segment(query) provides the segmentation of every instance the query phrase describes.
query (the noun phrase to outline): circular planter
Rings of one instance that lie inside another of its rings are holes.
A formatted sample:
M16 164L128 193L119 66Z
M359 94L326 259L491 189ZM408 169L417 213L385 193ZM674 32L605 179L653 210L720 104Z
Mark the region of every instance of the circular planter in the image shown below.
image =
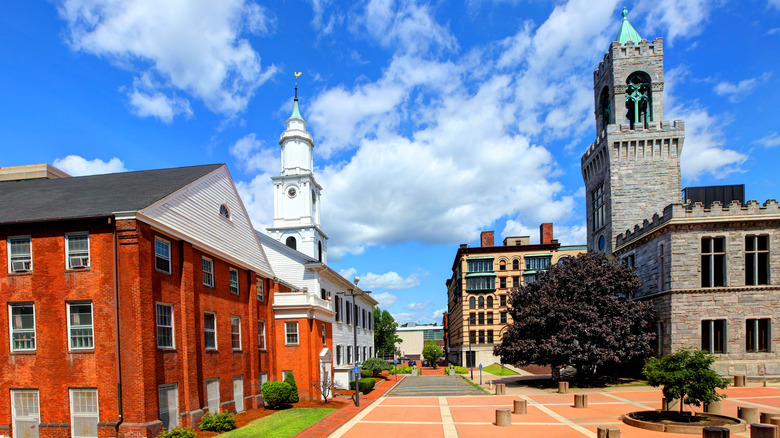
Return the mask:
M714 419L723 419L737 424L711 424L703 423L695 424L673 423L663 422L662 418L657 421L650 421L644 418L654 412L670 412L668 411L637 411L626 414L621 418L624 423L638 428L660 432L686 434L695 434L701 436L704 427L714 426L721 427L728 429L733 433L743 432L747 430L747 423L743 420L736 418L722 415L707 413L698 413L696 417L706 417Z

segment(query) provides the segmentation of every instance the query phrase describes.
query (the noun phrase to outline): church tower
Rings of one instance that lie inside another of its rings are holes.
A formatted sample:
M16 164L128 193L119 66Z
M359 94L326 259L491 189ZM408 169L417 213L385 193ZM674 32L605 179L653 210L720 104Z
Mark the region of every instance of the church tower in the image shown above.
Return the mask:
M609 255L614 249L616 237L646 219L651 220L655 213L661 214L666 206L681 201L680 157L684 139L684 125L682 121L669 122L663 120L663 39L657 38L651 42L640 37L627 18L627 11L624 7L622 14L623 18L619 32L594 74L594 100L597 138L581 158L581 169L586 188L587 234L588 250Z
M286 121L287 129L281 134L279 142L281 149L281 175L272 177L274 188L274 210L273 227L267 229L269 235L279 241L323 263L327 262L327 237L323 232L320 225L320 195L322 188L315 180L313 172L313 138L306 129L307 125L300 113L297 95L297 81L296 81L293 113Z

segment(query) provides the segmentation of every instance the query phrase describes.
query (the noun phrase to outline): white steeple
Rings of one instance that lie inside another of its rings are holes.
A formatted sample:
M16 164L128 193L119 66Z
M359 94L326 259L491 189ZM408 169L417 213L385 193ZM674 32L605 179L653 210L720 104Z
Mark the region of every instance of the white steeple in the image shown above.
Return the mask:
M315 180L313 172L313 156L312 152L314 145L312 136L306 129L306 124L299 111L296 79L294 106L292 114L286 121L286 130L281 134L279 142L281 149L281 176L272 177L274 185L274 219L273 227L267 229L268 233L277 240L319 261L326 262L327 237L320 228L320 195L322 188Z

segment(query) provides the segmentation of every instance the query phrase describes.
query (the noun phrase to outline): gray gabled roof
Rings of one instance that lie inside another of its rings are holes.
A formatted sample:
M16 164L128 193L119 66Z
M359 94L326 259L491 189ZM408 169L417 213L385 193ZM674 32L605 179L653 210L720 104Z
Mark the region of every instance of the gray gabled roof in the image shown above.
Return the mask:
M41 179L0 182L0 223L29 222L107 216L117 212L137 211L146 207L217 169L224 164L206 165L98 175L52 179Z

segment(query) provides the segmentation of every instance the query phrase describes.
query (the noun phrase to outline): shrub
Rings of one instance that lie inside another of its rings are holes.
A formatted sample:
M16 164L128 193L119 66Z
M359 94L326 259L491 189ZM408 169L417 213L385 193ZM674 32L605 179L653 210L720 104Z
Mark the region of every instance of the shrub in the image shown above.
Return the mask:
M297 384L294 377L291 371L287 373L284 382L290 385L291 389L290 398L286 401L289 403L295 403L299 401Z
M272 409L276 409L289 402L291 397L292 389L288 383L284 382L267 381L262 386L262 391L264 402Z
M163 431L158 436L158 438L196 438L197 436L194 430L188 427L177 427L167 432Z
M389 370L389 374L393 375L398 374L411 374L412 370L412 368L408 366L400 366L392 368Z
M360 372L362 378L366 378L371 377L373 376L373 372L369 370L363 369L361 369Z
M365 394L366 393L373 389L376 382L373 378L364 378L359 380L359 391ZM355 388L355 380L350 381L350 388L354 390Z
M362 365L362 370L367 370L372 373L368 376L362 376L367 377L374 375L376 375L385 370L389 370L393 368L392 363L379 358L368 358Z
M456 366L454 367L456 375L457 374L468 374L469 372L467 368L460 366Z
M215 414L207 413L204 415L199 426L201 430L221 432L228 431L235 429L235 418L233 413L227 411L223 411Z

